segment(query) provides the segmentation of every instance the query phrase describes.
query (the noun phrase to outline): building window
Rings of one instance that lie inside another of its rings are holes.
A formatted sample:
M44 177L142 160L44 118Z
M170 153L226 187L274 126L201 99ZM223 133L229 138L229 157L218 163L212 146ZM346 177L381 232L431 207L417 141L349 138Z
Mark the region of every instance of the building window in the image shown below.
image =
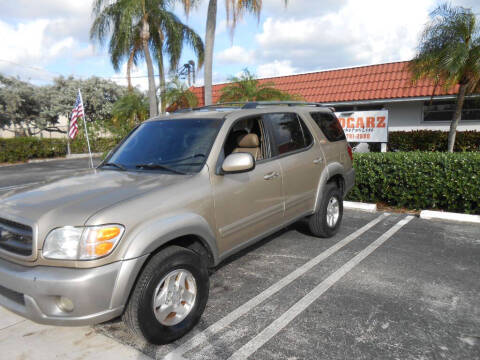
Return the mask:
M382 110L384 109L384 105L382 104L369 104L367 105L357 105L355 108L356 111L367 111Z
M354 107L352 106L334 106L336 112L350 112L354 111Z
M384 109L384 104L365 104L363 105L358 105L346 106L344 105L334 106L336 112L346 112L361 111L382 110Z
M455 110L456 102L453 98L453 100L436 100L431 102L429 101L424 102L424 108L423 117L424 121L451 121L453 117ZM461 120L467 120L480 121L480 98L476 99L469 99L465 100L462 112Z

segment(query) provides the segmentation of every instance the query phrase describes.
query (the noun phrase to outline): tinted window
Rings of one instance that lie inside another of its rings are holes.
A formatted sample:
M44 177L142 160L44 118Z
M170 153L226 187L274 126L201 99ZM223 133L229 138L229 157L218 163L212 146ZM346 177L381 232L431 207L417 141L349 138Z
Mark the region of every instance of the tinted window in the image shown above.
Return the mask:
M429 101L424 103L424 121L451 121L453 117L455 111L456 105L455 101L445 100L439 101ZM476 121L480 120L480 99L466 99L463 106L461 120L471 120Z
M212 119L179 119L177 120L162 120L143 123L132 133L107 161L117 163L129 169L138 169L139 164L164 165L182 172L196 172L200 171L208 155L222 121Z
M283 154L304 148L311 144L312 140L312 137L305 125L301 121L296 114L290 113L279 113L277 114L269 114L265 116L266 120L269 121L273 129L273 133L276 146L276 153L279 155Z
M336 141L345 140L345 135L343 130L337 118L333 114L321 112L315 112L310 114L314 120L321 129L323 133L329 141Z

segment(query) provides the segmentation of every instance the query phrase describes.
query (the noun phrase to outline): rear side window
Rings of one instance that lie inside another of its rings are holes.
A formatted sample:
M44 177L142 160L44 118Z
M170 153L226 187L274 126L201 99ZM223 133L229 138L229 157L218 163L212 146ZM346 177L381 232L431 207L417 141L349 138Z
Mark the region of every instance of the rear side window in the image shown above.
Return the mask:
M327 139L331 142L338 141L346 139L344 132L337 118L333 114L322 112L314 112L310 114L311 116L320 128Z
M285 154L294 151L302 149L308 146L312 143L312 136L304 124L295 113L276 113L263 116L271 125L275 142L276 151L277 155Z

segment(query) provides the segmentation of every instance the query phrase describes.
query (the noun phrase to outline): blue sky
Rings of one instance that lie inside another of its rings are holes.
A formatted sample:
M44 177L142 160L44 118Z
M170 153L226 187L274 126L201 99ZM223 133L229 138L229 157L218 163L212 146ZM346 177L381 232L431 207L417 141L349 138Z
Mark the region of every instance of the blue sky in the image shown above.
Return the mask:
M219 0L214 61L214 82L224 82L229 76L238 74L246 66L261 77L268 77L328 69L411 59L414 54L420 33L431 10L440 2L436 0L311 0L290 0L286 9L282 0L263 0L263 9L260 21L252 16L247 16L238 24L232 41L226 21L224 1ZM47 83L60 74L85 78L93 75L112 79L121 84L125 84L125 67L118 73L114 72L105 49L91 43L88 36L91 20L91 0L68 1L64 0L0 0L0 72L37 83ZM180 6L173 10L204 38L206 14L208 0L204 0L186 19ZM136 86L143 89L147 87L145 65L140 65L134 72ZM473 8L474 12L480 13L480 2L472 0L459 1L454 4ZM192 52L186 47L183 58L183 63L193 58ZM197 85L203 84L203 74L201 70L197 77Z

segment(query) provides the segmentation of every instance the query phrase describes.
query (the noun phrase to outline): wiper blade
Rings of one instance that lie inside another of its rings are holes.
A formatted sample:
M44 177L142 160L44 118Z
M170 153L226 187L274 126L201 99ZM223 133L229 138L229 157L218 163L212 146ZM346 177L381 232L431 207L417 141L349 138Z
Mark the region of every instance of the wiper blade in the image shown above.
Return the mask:
M124 166L120 164L112 162L108 162L104 164L103 163L102 167L106 166L110 166L115 167L118 169L122 170L123 171L127 171L127 168Z
M183 175L187 174L186 173L182 171L172 168L169 167L161 164L150 163L148 164L139 164L135 166L136 168L150 170L167 170L167 171Z
M204 154L199 153L197 154L183 158L175 159L166 161L169 163L172 163L179 162L192 159L199 157L201 157L205 158L207 156Z

